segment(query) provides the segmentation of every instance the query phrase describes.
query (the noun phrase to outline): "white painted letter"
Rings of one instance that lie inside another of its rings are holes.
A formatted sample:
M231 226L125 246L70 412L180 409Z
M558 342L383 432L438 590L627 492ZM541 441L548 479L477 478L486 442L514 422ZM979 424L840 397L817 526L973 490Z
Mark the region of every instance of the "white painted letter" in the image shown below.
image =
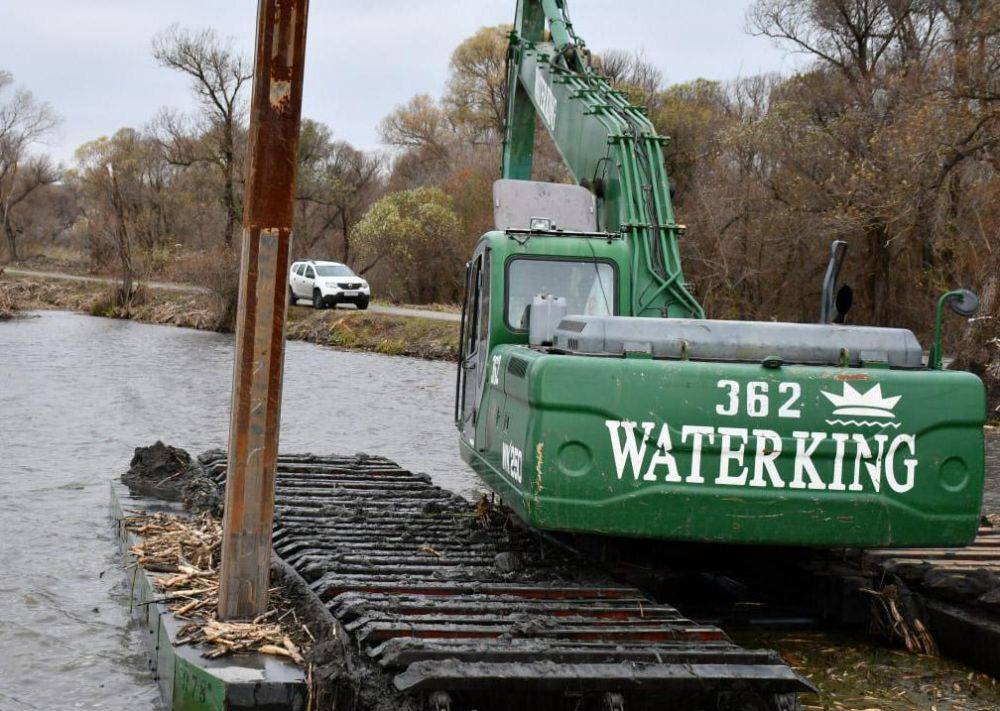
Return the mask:
M753 430L753 434L757 439L754 463L754 474L749 486L764 488L768 485L763 476L766 470L771 485L776 488L785 488L785 483L781 478L776 466L776 461L782 451L782 439L776 431L762 429L760 430ZM766 451L769 442L771 446L771 452Z
M647 441L655 424L650 422L643 423L643 434L641 444L637 445L635 434L636 423L629 421L614 421L610 420L605 423L610 433L612 442L614 460L618 479L622 479L627 462L631 467L634 478L638 480L646 453ZM623 429L625 433L624 446L618 435L619 428Z
M643 477L643 481L656 481L655 468L662 464L667 466L667 475L663 481L667 482L678 483L682 481L677 469L675 459L671 453L672 445L668 423L663 423L657 441L657 449L652 456L648 467Z
M749 469L744 465L745 447L748 442L748 433L746 429L737 428L719 427L718 432L721 436L721 447L719 473L715 481L717 485L738 486L745 486ZM739 467L739 474L734 476L729 474L730 462L735 462ZM732 449L732 442L734 438L742 442L736 450Z
M707 436L709 443L714 445L714 428L707 426L699 426L685 425L682 429L682 443L687 441L689 435L692 435L691 472L685 480L686 483L704 483L704 479L701 474L701 466L702 440L703 436Z
M871 459L874 455L864 436L860 434L854 434L852 438L856 444L856 454L854 468L854 478L849 488L853 491L862 491L863 487L861 483L861 465L863 459ZM875 465L865 461L864 464L875 491L879 492L881 483L882 463L885 447L888 437L883 434L878 434L873 437L878 444L878 450Z
M828 487L829 490L841 491L845 491L846 487L843 482L843 461L845 456L846 444L850 439L849 435L842 433L832 433L831 437L836 443L836 451L835 455L833 480Z
M826 439L826 434L822 432L793 432L793 436L797 441L793 480L789 486L794 489L803 489L807 487L803 479L804 473L809 479L808 490L825 490L826 486L822 480L811 458L819 446Z
M915 437L911 435L899 435L893 441L889 448L886 458L886 479L891 489L898 493L904 493L910 491L915 483L915 469L918 464L918 459L910 458L903 460L906 473L906 480L901 484L896 478L894 467L894 461L897 450L901 445L907 445L911 455L915 456Z

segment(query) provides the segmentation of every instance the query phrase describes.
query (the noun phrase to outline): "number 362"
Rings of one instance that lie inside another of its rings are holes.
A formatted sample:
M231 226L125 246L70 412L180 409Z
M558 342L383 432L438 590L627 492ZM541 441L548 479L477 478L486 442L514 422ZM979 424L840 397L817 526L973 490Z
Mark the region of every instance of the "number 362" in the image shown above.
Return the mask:
M716 406L716 414L723 416L737 416L743 412L750 417L760 418L767 417L771 410L770 382L752 381L746 383L745 396L741 391L741 383L733 380L719 380L717 386L721 389L726 390L727 400ZM801 386L795 382L782 382L777 385L777 399L781 400L777 413L778 417L796 419L801 417L801 409L795 406L801 396Z

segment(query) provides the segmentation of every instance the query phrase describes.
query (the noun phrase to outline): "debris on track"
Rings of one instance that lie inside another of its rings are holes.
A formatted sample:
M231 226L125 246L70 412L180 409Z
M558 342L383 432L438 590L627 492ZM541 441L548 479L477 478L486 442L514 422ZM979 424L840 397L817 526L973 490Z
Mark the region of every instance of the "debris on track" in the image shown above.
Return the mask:
M823 690L819 695L802 695L802 708L806 711L911 711L915 709L945 711L996 711L1000 706L1000 686L996 679L945 658L914 654L878 643L862 631L743 629L735 633L740 644L777 648L793 668Z
M870 588L860 588L860 592L870 596L873 605L872 616L872 625L877 633L891 641L900 640L910 653L935 656L939 653L937 646L920 615L909 591L901 583L886 585L878 590Z
M222 523L208 513L190 517L161 513L130 512L125 521L126 529L142 539L129 550L136 558L136 564L153 574L155 586L163 593L159 601L168 603L168 607L178 619L187 621L180 631L177 643L209 646L204 656L212 658L243 652L256 652L286 657L302 667L305 663L304 654L314 639L307 625L300 620L293 605L283 596L281 587L271 589L269 611L250 622L222 622L217 619L216 608L218 601L220 551L222 538Z
M942 653L960 660L974 668L1000 676L1000 626L996 621L1000 606L1000 530L991 516L986 516L973 543L964 548L875 549L861 554L861 567L874 582L879 592L863 589L874 601L874 618L888 638L901 640L908 650L925 654Z
M329 665L328 688L337 708L575 709L716 709L727 694L757 694L762 702L811 688L771 651L741 649L716 627L690 621L669 605L656 603L635 587L619 584L581 556L524 527L485 501L477 506L380 457L288 456L278 457L274 540L275 552L306 580L336 626L339 652L351 655L345 662ZM225 481L226 454L215 450L199 457L199 464L221 484ZM385 690L380 699L364 698L377 685Z
M973 543L965 548L949 549L937 548L893 549L878 549L865 552L863 561L866 566L882 570L901 579L915 591L922 592L949 602L990 613L1000 612L1000 529L994 521L994 517L986 516Z

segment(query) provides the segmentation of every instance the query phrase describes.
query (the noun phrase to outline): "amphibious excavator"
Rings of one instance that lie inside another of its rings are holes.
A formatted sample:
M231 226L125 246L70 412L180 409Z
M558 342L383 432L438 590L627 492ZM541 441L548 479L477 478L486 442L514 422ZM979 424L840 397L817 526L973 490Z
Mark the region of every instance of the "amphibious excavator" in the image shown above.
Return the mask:
M848 291L832 294L844 246L836 243L825 286L819 324L709 320L683 276L679 246L684 230L673 213L662 138L644 113L596 71L568 16L566 0L519 0L509 48L509 101L501 180L494 185L495 229L480 239L467 266L455 413L462 456L525 522L542 530L686 541L823 547L960 546L973 541L983 490L985 395L981 381L970 373L942 369L940 335L943 304L969 316L977 299L968 291L949 292L939 301L929 357L909 329L844 325ZM551 136L576 184L551 184L531 181L536 119Z

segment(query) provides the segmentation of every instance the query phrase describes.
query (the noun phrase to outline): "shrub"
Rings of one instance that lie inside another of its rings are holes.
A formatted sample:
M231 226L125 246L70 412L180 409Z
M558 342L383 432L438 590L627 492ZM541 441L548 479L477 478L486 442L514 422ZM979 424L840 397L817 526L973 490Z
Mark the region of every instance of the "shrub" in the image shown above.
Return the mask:
M161 274L169 268L173 259L173 251L170 246L163 244L156 244L140 250L140 261L143 272L147 275L157 275Z
M149 299L149 293L146 287L138 283L134 283L130 295L125 295L120 284L111 285L96 295L86 310L90 315L103 317L128 319L133 317L133 309L147 303Z
M450 197L439 188L419 188L389 194L374 204L354 230L362 262L370 265L384 287L383 291L391 300L423 303L456 301L461 297L463 264L469 250Z
M175 264L174 274L176 279L207 289L212 298L215 315L213 329L222 332L230 332L234 330L238 305L239 287L239 265L238 254L225 246L191 255L180 264Z

